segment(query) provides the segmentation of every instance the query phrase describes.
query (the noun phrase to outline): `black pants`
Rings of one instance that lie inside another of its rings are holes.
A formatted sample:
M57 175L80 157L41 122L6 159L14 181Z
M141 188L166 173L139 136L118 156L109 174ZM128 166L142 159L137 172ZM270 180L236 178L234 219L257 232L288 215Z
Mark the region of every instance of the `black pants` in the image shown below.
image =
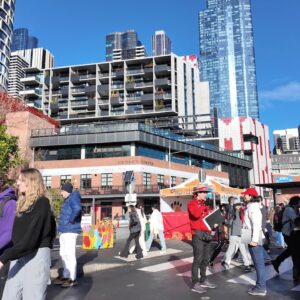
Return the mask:
M287 248L275 259L275 263L279 266L285 259L291 256L290 245L290 237L285 235L284 236L284 240L287 245Z
M8 273L10 265L10 263L8 263L4 265L0 271L0 300L2 299L2 297L5 285L7 278Z
M192 267L192 283L194 284L199 281L198 274L199 268L200 270L200 282L201 282L205 281L206 277L206 271L209 264L209 261L211 253L211 244L210 242L201 240L198 235L193 235L192 238L193 255L194 257Z
M135 240L136 248L137 255L136 256L137 258L141 258L143 257L142 250L139 243L139 238L140 232L136 232L134 233L130 233L130 234L123 249L120 254L121 257L128 257L130 244L133 239Z

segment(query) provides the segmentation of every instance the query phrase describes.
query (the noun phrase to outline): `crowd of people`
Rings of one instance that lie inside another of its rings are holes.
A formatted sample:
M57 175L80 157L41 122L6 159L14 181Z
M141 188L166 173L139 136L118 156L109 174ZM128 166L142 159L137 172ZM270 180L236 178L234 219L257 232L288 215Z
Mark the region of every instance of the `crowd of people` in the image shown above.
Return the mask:
M209 288L216 288L216 285L208 281L206 277L206 272L209 265L213 263L211 257L217 257L213 254L212 243L215 235L220 233L220 227L227 228L222 232L226 232L228 243L228 247L222 261L222 264L225 270L229 270L231 261L236 254L240 254L246 272L255 270L256 274L256 284L248 289L248 294L256 296L264 296L267 294L266 277L266 269L265 265L271 263L278 274L280 271L280 264L291 255L293 263L293 280L300 281L300 196L292 196L287 205L280 204L269 210L264 205L262 199L254 188L248 188L241 194L243 201L237 198L229 197L228 204L220 206L220 210L223 212L224 220L222 224L216 223L213 229L209 228L203 220L212 212L211 204L207 195L209 191L205 186L194 189L194 197L188 204L188 210L192 234L193 258L192 269L192 285L191 290L198 293L206 293ZM272 232L272 227L275 232L276 242L276 246L284 249L282 253L273 260L269 257ZM218 246L215 251L221 252Z
M64 288L72 287L78 284L77 277L76 242L81 230L81 198L79 192L73 189L72 183L66 182L61 186L61 194L64 199L57 227L53 212L51 198L47 196L47 192L40 172L33 168L28 168L21 171L16 183L12 185L5 174L0 173L0 299L13 300L46 299L47 286L50 282L51 250L55 237L59 237L60 253L63 269L61 274L52 282ZM256 284L248 290L249 295L262 296L267 295L266 276L266 263L271 263L275 271L279 274L281 263L286 259L291 256L293 264L293 280L300 280L300 197L292 196L287 205L280 204L269 210L264 205L262 199L254 188L248 188L241 194L241 198L230 197L227 204L220 207L222 222L216 222L210 228L204 220L214 209L211 200L208 196L209 190L204 186L198 186L193 193L193 199L187 204L190 225L192 234L193 261L191 271L192 275L191 290L198 293L206 293L209 289L213 289L217 286L207 279L207 269L214 259L218 255L226 240L228 245L227 250L222 260L222 264L225 270L229 270L233 258L239 254L246 272L256 270ZM129 236L119 255L126 258L131 253L136 252L135 258L139 259L146 257L151 248L154 238L160 241L160 253L165 254L167 250L164 234L163 216L156 205L152 205L152 213L148 221L145 215L143 203L138 202L136 206L129 205ZM275 238L275 246L284 250L272 261L270 257L270 247L273 231ZM222 235L220 247L213 250L212 245L217 236L219 241ZM150 232L146 239L146 226L149 222ZM135 240L135 245L130 248L131 240Z

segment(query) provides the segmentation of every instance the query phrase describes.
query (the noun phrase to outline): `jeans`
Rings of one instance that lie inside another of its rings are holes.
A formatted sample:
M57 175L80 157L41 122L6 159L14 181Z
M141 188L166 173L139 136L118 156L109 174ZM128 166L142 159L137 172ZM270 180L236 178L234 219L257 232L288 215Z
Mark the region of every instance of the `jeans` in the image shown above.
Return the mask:
M257 281L256 282L256 289L260 291L266 291L266 279L265 275L266 271L265 267L263 250L264 250L262 245L258 245L255 247L249 246L249 250L256 270Z
M194 257L192 265L192 283L194 284L198 282L199 281L198 274L200 268L200 282L204 282L206 279L206 271L208 266L211 253L211 243L206 241L201 240L198 235L193 235L192 238L193 255Z
M159 237L161 245L161 250L164 251L166 250L166 245L165 241L164 234L163 230L159 230ZM154 237L154 233L152 232L151 231L148 239L146 242L146 247L148 251L151 247L153 240Z
M280 246L284 247L284 240L282 232L275 231L275 236L276 244Z
M76 242L78 234L76 233L62 233L59 238L60 246L60 255L62 260L63 268L63 276L64 278L68 278L72 280L75 280L77 275L77 270L76 249Z

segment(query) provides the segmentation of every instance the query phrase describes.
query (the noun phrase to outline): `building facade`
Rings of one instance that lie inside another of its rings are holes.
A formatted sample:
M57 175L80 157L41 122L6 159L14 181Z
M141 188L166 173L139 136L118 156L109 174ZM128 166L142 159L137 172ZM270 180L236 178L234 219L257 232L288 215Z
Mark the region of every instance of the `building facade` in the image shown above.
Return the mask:
M258 184L272 183L272 170L269 135L269 130L267 126L252 118L240 117L229 119L218 119L220 148L226 149L224 150L241 152L251 157L253 164L253 168L250 172L249 176L251 185ZM261 188L260 194L263 195L263 191Z
M183 140L181 135L173 134L168 130L164 130L137 122L125 122L121 120L113 122L88 124L74 124L66 125L59 129L48 128L33 130L31 136L31 147L34 152L34 166L41 170L47 187L58 188L66 181L70 181L81 192L86 212L89 212L94 203L101 211L101 216L113 216L117 213L122 215L122 207L126 206L125 197L128 192L124 183L124 176L127 171L133 171L135 180L135 186L132 192L137 195L137 200L143 201L149 213L151 204L159 202L159 190L167 187L176 185L199 173L199 167L206 167L206 174L216 176L227 173L230 184L238 181L239 187L245 187L249 184L248 175L249 171L252 167L252 162L248 157L237 153L229 153L211 145L198 141Z
M155 31L154 35L152 37L152 55L155 56L165 55L170 54L172 50L171 41L170 39L163 30L159 31Z
M38 40L36 37L32 36L29 35L29 32L27 28L18 28L13 31L12 44L11 50L12 52L22 50L37 48L38 46Z
M272 158L272 166L273 174L276 175L280 174L284 175L293 176L300 176L300 153L291 154L293 153L289 154L279 155L273 155Z
M54 57L50 51L46 49L42 48L36 48L32 49L29 49L21 50L13 52L12 53L20 56L24 58L28 61L30 67L42 69L52 68L54 65Z
M218 108L218 114L220 118L233 118L239 116L248 116L259 120L259 110L257 90L253 35L251 8L251 0L207 0L207 8L199 13L200 51L200 59L201 81L209 81L210 89L210 102L212 114L214 108Z
M146 52L145 48L139 40L137 33L133 30L129 30L125 32L117 32L111 33L106 36L106 61L112 61L116 59L121 60L128 59L132 59L138 57L142 57L140 53L144 53L143 57L146 56Z
M15 6L15 0L8 0L4 1L0 1L0 13L1 11L0 18L1 22L0 35L0 91L7 91L8 83L9 69L8 71L9 65L9 61L11 49L11 45L13 32L13 26Z
M292 129L278 130L273 130L274 146L273 153L278 155L296 152L300 153L299 134L299 129L297 128L290 128Z
M23 99L23 96L19 93L24 90L24 85L21 81L21 79L25 77L25 70L29 65L28 61L24 58L16 54L12 54L10 57L9 73L9 77L8 90L7 89L8 94L19 99Z
M47 115L60 120L62 124L81 122L104 121L119 119L141 119L161 117L169 118L174 117L180 117L186 120L186 130L199 130L203 127L200 122L193 122L193 119L202 114L209 114L209 100L208 85L199 81L199 70L192 62L172 54L167 56L151 57L121 61L115 61L96 64L64 67L43 70L42 89L37 91L38 86L29 79L23 79L29 81L25 88L24 94L35 97L35 101L39 102L43 110ZM179 126L177 120L173 126Z

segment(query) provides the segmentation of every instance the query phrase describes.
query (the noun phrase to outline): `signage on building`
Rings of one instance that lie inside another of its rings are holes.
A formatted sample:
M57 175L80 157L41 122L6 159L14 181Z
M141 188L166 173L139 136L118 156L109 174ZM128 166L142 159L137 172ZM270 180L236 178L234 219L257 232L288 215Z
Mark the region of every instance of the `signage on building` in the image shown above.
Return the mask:
M135 205L137 201L137 194L135 193L133 194L126 194L125 197L125 202L129 205Z
M281 176L279 177L275 177L275 183L289 182L293 181L293 180L292 176Z

